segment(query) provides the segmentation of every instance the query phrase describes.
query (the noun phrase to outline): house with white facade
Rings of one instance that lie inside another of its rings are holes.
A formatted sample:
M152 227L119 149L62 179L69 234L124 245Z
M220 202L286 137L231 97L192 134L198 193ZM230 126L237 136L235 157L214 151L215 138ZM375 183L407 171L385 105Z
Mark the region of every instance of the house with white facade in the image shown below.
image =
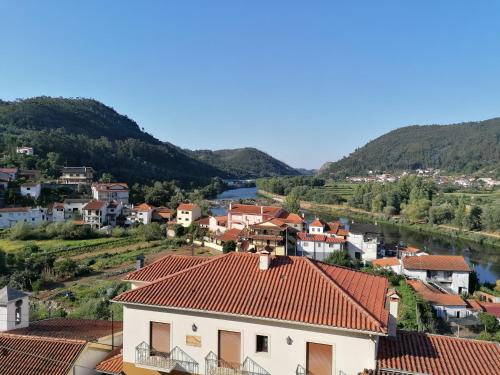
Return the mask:
M73 198L69 198L64 200L63 204L64 204L65 215L66 219L74 219L83 215L83 208L90 200L91 199Z
M25 207L8 207L6 208L0 208L0 228L9 228L20 222L28 223L35 226L47 220L47 216L45 212L40 207L35 208Z
M4 177L8 177L9 181L11 181L16 180L18 172L19 172L18 168L0 168L0 175L1 173Z
M376 268L377 267L386 269L392 271L397 274L401 275L402 273L402 261L399 259L395 257L388 257L386 258L382 258L376 259L372 261L372 266Z
M306 256L315 260L324 261L335 251L345 251L346 240L342 238L339 238L322 234L317 234L298 232L297 234L296 251L298 256Z
M93 168L84 166L82 167L64 167L62 170L62 174L59 181L63 184L80 184L89 185L92 183L95 172Z
M36 199L40 196L41 192L41 183L39 182L29 182L21 184L20 188L20 192L22 196L29 197L35 199Z
M231 201L227 215L227 229L243 229L251 225L260 223L273 218L277 218L288 214L282 207L270 206L240 204L232 203Z
M403 268L403 274L409 278L416 279L426 282L453 293L462 294L468 293L469 287L469 275L471 270L463 256L439 255L425 255L419 256L404 257L402 260Z
M371 261L377 259L378 252L381 241L380 239L381 235L375 225L352 224L349 228L349 232L347 238L347 242L348 252L351 258L360 260Z
M146 203L143 203L138 205L130 207L131 208L127 209L126 224L129 225L137 223L144 224L149 224L152 222L153 214L156 208L156 207L150 205Z
M103 201L116 201L122 204L128 204L129 200L129 186L125 183L93 183L92 186L92 193L93 199Z
M194 221L198 220L201 216L201 208L197 204L193 203L181 203L177 208L177 214L176 219L178 224L182 225L184 227L189 227Z
M23 328L29 326L29 295L21 291L5 286L0 291L0 315L3 319L0 319L0 332L9 331L16 328Z
M51 214L52 212L51 221L54 222L62 222L66 221L65 208L63 203L62 203L57 202L52 205L52 207Z
M30 155L34 155L34 151L33 147L23 146L21 147L16 147L16 153L19 154Z
M123 209L123 205L119 202L113 201L107 201L93 200L86 204L83 208L83 223L92 227L92 228L99 229L104 226L110 226L114 227L116 225L117 219L121 214Z
M184 269L173 268L172 273L159 273L162 277L118 296L113 302L123 304L123 373L127 375L187 372L197 374L301 374L330 375L335 374L356 375L364 369L375 369L379 339L395 332L398 298L388 298L388 279L312 260L306 257L270 256L265 252L258 254L232 252L195 264L186 264Z

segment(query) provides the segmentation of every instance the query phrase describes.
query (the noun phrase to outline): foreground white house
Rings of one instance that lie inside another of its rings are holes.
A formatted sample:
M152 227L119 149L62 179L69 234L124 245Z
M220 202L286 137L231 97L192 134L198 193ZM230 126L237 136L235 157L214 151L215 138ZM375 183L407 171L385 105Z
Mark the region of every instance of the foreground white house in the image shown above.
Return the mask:
M471 270L463 256L439 255L423 255L421 256L407 256L402 259L403 269L403 274L409 278L416 279L433 284L437 286L453 293L463 294L468 293L469 287L469 275Z
M124 306L123 373L127 375L170 373L175 370L199 374L222 373L277 374L303 374L307 371L316 375L357 374L365 368L375 370L377 348L380 337L395 333L397 298L387 298L387 279L330 265L302 257L271 257L267 254L229 253L174 272L155 281L119 295L114 301ZM386 305L391 306L392 319ZM158 272L152 267L148 272Z
M177 208L177 223L184 227L188 227L195 221L201 217L201 208L197 204L191 203L181 203Z
M11 207L9 208L0 208L0 228L9 228L20 222L28 223L34 226L39 224L47 220L47 216L45 212L40 208L20 207Z

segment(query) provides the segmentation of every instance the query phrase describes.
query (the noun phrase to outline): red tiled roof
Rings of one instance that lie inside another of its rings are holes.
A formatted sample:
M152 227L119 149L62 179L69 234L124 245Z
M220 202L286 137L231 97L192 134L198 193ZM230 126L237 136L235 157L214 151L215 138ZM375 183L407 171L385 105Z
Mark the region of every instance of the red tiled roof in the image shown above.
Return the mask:
M466 302L462 299L460 295L456 294L448 294L440 292L439 290L427 284L420 280L407 280L407 283L425 300L432 304L444 306L467 306Z
M439 255L424 255L420 256L404 257L403 260L403 264L405 269L419 270L454 271L463 271L465 272L470 271L470 267L466 262L463 256Z
M402 249L401 248L401 252L405 253L414 254L421 252L422 252L422 250L418 248L412 247L406 247Z
M0 333L0 373L3 375L38 375L42 374L59 375L67 375L73 365L86 344L84 340L75 340L59 339L47 337L27 336L23 335L6 333Z
M123 370L123 359L122 348L113 351L106 359L101 362L96 366L96 370L100 372L105 374L116 375L121 375Z
M421 374L438 375L485 375L500 374L500 345L497 343L421 333L416 332L398 331L397 337L380 337L377 359L377 365L379 370L389 369Z
M209 217L205 217L203 218L202 218L198 220L197 219L197 223L200 225L203 225L208 226L209 224L210 219Z
M232 204L229 210L230 213L235 214L261 215L261 209L263 215L270 216L276 216L282 209L281 207L273 206L259 206L255 205L237 204Z
M318 227L322 227L326 226L326 222L323 222L325 221L319 219L315 219L310 225L309 223L310 228L311 226Z
M270 223L279 228L285 229L288 227L287 226L283 219L277 218L272 218L267 220L251 225L252 228L261 228L266 229L264 228L269 228L271 229L272 227L268 225L264 225L267 223Z
M112 322L105 320L73 319L74 318L52 318L39 321L31 322L28 327L8 331L11 333L34 336L43 336L55 338L74 339L89 341L95 341L103 337L111 335L112 329ZM123 325L121 321L113 321L113 330L115 334L122 331Z
M57 202L53 204L53 208L60 208L64 209L64 203L61 203Z
M375 266L383 267L390 266L395 266L400 265L400 261L398 258L394 257L388 257L390 258L386 258L376 259L372 261L372 265Z
M18 168L0 168L0 172L11 174L9 173L16 173L18 172Z
M168 255L138 270L128 274L124 279L125 280L141 281L146 282L151 282L193 266L204 262L211 258L197 256L181 255Z
M0 208L0 212L27 212L31 209L27 207L8 207L6 208Z
M217 216L215 217L218 226L227 226L227 216Z
M387 332L388 311L384 308L388 282L386 278L371 275L314 261L306 257L290 257L282 256L273 258L269 269L265 271L259 270L259 255L255 254L232 252L201 264L168 276L153 283L122 294L114 299L119 302L163 306L174 308L204 311L333 327L374 332L383 334Z
M155 209L155 207L150 205L146 203L142 203L134 207L137 211L147 212L151 210Z
M288 213L286 216L282 217L285 223L300 224L304 223L304 219L299 215L294 213Z
M298 238L303 241L325 242L328 243L345 243L346 241L345 239L341 238L331 237L326 235L320 234L313 234L301 232L297 233Z
M177 210L191 211L198 207L198 205L193 203L181 203L177 208Z
M240 235L242 231L241 229L233 228L234 229L227 230L222 234L216 237L217 240L224 242L230 241L234 241L237 242Z
M469 308L475 311L479 311L486 312L500 319L500 303L496 303L479 301L471 299L468 299L467 302Z
M94 200L86 204L82 209L85 210L99 210L106 206L107 202L104 201Z

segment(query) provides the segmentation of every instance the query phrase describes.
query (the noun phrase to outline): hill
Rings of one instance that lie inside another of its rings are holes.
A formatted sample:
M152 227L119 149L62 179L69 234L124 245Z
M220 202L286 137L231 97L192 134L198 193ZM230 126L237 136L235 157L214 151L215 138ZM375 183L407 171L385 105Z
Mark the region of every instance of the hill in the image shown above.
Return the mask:
M100 174L108 172L123 181L144 183L156 180L168 180L175 179L182 182L197 183L205 182L211 177L233 178L265 176L271 173L281 174L281 170L285 171L284 166L291 168L263 153L257 157L254 151L235 150L238 157L228 158L223 163L207 162L198 157L193 152L159 140L141 129L138 124L126 116L119 114L112 108L92 99L38 97L23 100L9 101L0 101L0 151L4 156L0 163L5 166L17 166L31 169L35 168L43 170L48 177L56 177L60 167L65 165L72 166L84 165L91 166ZM32 157L20 157L15 154L15 146L28 145L34 147L36 155ZM246 172L247 164L240 163L247 158L254 159L255 165L269 166L271 171L255 167ZM280 165L280 170L274 169Z
M287 175L292 176L301 174L297 170L278 160L272 157L266 153L254 148L242 148L238 149L220 150L215 151L207 150L201 150L193 151L192 154L195 158L214 167L225 171L238 178L254 178L263 177L282 176Z
M424 168L436 168L453 173L491 173L496 176L500 175L500 117L489 120L448 125L411 126L400 128L383 135L338 161L325 163L318 172L322 176L366 175L369 170L391 172Z

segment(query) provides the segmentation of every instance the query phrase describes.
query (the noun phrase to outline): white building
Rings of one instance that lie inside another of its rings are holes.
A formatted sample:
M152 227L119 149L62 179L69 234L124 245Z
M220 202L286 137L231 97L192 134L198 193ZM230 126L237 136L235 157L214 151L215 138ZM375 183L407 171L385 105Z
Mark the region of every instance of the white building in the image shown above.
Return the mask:
M469 275L471 271L469 266L463 256L439 255L425 255L406 257L402 259L404 275L409 278L416 279L435 285L445 290L460 294L468 293L469 287Z
M194 221L198 220L201 216L201 211L200 207L196 204L192 203L181 203L177 208L177 214L176 218L178 224L182 225L184 227L189 227Z
M52 207L52 221L55 222L63 222L66 220L65 209L64 204L62 203L54 203Z
M34 226L39 224L47 220L47 217L43 210L39 208L19 207L11 207L9 208L0 208L0 228L9 228L20 222L28 223Z
M18 328L23 328L29 326L29 296L25 293L6 286L0 290L0 332L7 331Z
M9 180L10 181L16 180L18 172L18 168L0 168L0 175L4 177L5 178L6 176Z
M128 211L126 218L126 223L129 225L136 223L146 224L150 224L152 221L153 214L155 210L155 207L147 204L148 203L143 203L136 206L132 206Z
M227 229L243 229L249 226L263 222L273 218L278 218L286 215L287 213L283 208L274 206L261 206L242 204L231 203L228 210Z
M83 220L84 224L90 225L92 228L99 229L104 226L110 226L114 227L116 225L116 221L119 215L122 213L123 205L119 202L111 201L113 202L94 200L86 204L83 208Z
M364 369L375 369L379 338L395 331L395 316L389 319L390 311L385 309L386 301L394 315L397 311L397 300L392 298L387 302L388 281L384 278L312 261L305 257L271 257L266 254L254 254L233 252L178 271L149 284L121 294L113 300L124 305L123 373L127 375L169 373L173 370L199 374L243 373L272 374L301 374L330 375L335 374L356 375Z
M119 202L123 204L128 204L129 198L129 189L127 183L93 183L92 186L92 195L94 200L105 201L115 201Z
M325 261L334 251L344 251L346 240L342 238L338 238L321 234L315 234L299 232L297 234L296 251L297 251L296 255L301 256L306 256L316 260Z
M40 182L36 182L28 183L30 182L26 183L25 183L20 186L20 192L22 196L29 197L36 199L40 196L41 192L41 184Z
M373 225L366 225L352 224L349 229L349 233L347 239L348 252L351 258L368 261L372 261L378 258L377 257L380 242L380 235Z
M88 185L92 183L95 171L91 167L87 167L83 166L84 167L64 167L62 170L62 175L60 179L61 183L66 184L86 184Z
M75 199L69 198L64 200L64 205L65 215L66 219L78 217L83 215L83 207L91 200L87 199Z
M395 273L401 275L402 273L402 264L401 260L395 257L389 257L387 258L382 258L373 260L372 263L373 267L378 267L393 271Z
M17 154L34 155L34 151L33 147L30 147L25 146L21 147L16 147L16 152Z

